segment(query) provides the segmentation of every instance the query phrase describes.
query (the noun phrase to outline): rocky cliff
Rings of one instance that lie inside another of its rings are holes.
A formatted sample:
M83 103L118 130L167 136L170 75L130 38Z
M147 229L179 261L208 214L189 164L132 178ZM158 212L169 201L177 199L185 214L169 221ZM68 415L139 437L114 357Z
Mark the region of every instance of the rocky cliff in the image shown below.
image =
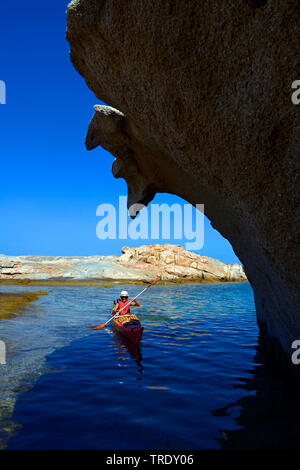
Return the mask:
M0 281L61 281L115 281L146 282L152 280L158 275L164 282L211 282L215 281L222 282L243 281L247 280L241 265L237 264L227 265L217 260L186 251L179 245L152 245L135 248L123 247L121 256L57 257L29 256L11 257L0 255Z
M112 170L115 176L125 178L128 185L128 202L150 202L157 192L170 192L180 196L193 204L204 203L206 213L212 224L232 245L235 252L243 264L254 291L258 322L270 351L286 365L290 364L291 342L300 336L299 307L300 303L299 268L295 263L299 256L299 135L299 110L291 101L291 83L299 78L298 45L298 21L300 9L298 0L269 2L253 0L215 0L211 1L177 0L74 0L68 7L67 38L71 46L71 60L97 98L112 107L97 106L85 142L89 150L101 145L116 157Z

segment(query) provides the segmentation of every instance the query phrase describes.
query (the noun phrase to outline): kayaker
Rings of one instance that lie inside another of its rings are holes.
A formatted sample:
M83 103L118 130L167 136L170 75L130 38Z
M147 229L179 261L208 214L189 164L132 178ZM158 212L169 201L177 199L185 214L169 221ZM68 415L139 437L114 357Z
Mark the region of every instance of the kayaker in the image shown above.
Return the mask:
M128 300L129 297L128 292L124 290L124 291L121 292L120 297L115 304L112 313L114 314L118 311L122 309L127 303L129 305L119 314L122 315L130 314L130 306L135 306L139 307L140 303L132 298L130 304Z

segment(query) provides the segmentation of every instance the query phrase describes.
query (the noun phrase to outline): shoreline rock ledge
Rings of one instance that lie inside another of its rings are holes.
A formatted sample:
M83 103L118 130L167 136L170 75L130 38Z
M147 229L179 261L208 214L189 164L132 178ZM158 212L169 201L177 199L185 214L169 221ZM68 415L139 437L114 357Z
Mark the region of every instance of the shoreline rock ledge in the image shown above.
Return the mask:
M123 247L121 256L56 257L46 256L20 256L16 257L0 255L0 282L10 282L26 280L31 281L115 281L146 282L159 275L164 282L224 282L247 281L242 265L236 264L225 264L215 259L193 253L186 250L180 245L165 244L163 245L146 245L134 248Z

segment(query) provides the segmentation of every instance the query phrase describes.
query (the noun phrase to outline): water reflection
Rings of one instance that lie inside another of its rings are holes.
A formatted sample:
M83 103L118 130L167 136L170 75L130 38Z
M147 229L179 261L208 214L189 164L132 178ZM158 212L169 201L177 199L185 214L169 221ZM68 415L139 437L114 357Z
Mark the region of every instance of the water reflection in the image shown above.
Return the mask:
M140 343L136 344L120 334L120 333L113 329L112 328L113 336L113 344L115 352L118 356L119 360L127 360L127 352L134 361L137 365L139 374L143 374L142 358L141 347Z
M1 338L7 341L9 357L5 371L6 377L0 375L1 402L7 404L6 418L22 426L20 433L9 441L8 448L125 448L180 449L202 448L251 448L246 436L253 436L253 447L258 448L260 426L266 434L268 429L260 423L255 427L257 397L250 396L260 390L255 378L263 361L253 362L257 340L257 327L250 289L247 285L202 286L160 286L143 300L143 307L137 312L145 329L142 345L136 345L110 328L92 333L88 326L107 321L107 313L99 313L99 305L111 306L111 299L118 295L119 286L108 289L89 287L49 287L47 296L39 300L26 315L15 315L1 322ZM0 425L1 431L5 431L5 440L15 432L13 426L3 419ZM221 410L211 411L229 404ZM283 433L279 423L276 428ZM218 434L224 428L223 437ZM220 437L219 443L213 439Z
M293 378L276 367L265 354L261 338L259 340L254 361L255 365L251 371L253 375L251 378L236 379L240 382L234 388L246 390L253 393L242 398L222 408L212 411L213 416L222 418L236 413L238 416L234 418L240 429L228 430L220 430L222 437L217 439L222 449L233 450L291 450L299 449L299 424L300 412L299 389Z

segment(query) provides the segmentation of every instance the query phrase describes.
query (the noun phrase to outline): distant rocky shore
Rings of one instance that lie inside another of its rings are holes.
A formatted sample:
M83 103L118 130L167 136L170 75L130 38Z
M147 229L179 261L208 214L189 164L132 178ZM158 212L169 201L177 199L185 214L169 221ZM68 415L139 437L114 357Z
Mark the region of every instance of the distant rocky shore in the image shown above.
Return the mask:
M188 282L223 282L246 281L247 279L242 266L238 264L226 264L214 259L187 251L180 245L163 244L165 245L156 245L142 246L135 248L123 247L121 256L56 257L44 256L10 256L0 255L0 283L43 283L47 282L72 283L104 283L108 281L123 282L147 282L160 275L162 281L167 283Z

